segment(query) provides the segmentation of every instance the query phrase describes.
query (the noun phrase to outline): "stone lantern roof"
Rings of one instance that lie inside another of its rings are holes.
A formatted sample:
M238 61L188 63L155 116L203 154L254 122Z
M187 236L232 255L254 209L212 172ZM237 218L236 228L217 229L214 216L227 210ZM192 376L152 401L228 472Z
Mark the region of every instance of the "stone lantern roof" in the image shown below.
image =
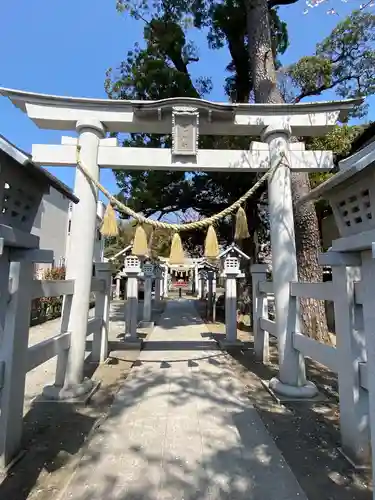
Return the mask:
M228 255L230 256L235 253L238 257L241 257L247 260L250 260L250 257L246 254L240 249L239 250L238 246L233 243L228 247L221 253L220 254L218 258L222 259Z
M32 176L41 180L44 184L48 184L65 196L74 203L78 203L79 199L75 196L70 188L45 169L33 163L30 155L25 152L13 144L3 136L0 133L0 154L2 152L22 166Z

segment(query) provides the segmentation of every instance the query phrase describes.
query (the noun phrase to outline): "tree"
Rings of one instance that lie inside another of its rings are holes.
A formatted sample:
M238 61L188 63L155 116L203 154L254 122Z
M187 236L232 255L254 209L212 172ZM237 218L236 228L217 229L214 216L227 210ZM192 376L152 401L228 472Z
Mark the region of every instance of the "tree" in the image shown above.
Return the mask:
M317 49L317 55L308 62L306 58L295 67L291 74L296 84L302 84L300 97L319 94L329 88L336 88L342 97L349 94L351 97L374 92L370 69L375 53L373 49L363 51L360 63L356 57L362 46L374 41L372 31L374 17L364 13L354 13L352 17L339 24L332 34ZM267 0L246 0L246 9L249 40L249 56L252 73L255 101L265 103L282 103L284 99L277 84L276 68L272 56L272 40L268 13L269 7ZM322 281L322 270L318 262L318 255L321 249L320 244L318 219L313 204L296 205L297 201L310 191L310 181L307 173L292 173L291 179L294 205L295 228L299 277L300 281ZM303 299L302 304L302 320L308 333L318 339L329 340L323 303L310 299ZM365 76L361 80L361 74L357 70L363 68ZM311 76L316 75L315 81ZM304 76L299 79L297 75Z
M337 95L343 98L347 98L370 95L375 92L375 75L374 71L375 59L374 45L375 41L375 16L362 10L357 10L338 24L329 36L318 45L314 55L305 57L285 70L296 90L293 102L298 102L307 97L321 94L327 90L334 89ZM362 106L354 110L355 116L362 117L367 111L367 106Z
M283 98L278 85L279 75L289 79L289 89L295 98L303 98L307 90L313 95L323 92L322 83L328 88L337 87L345 82L327 78L327 65L331 66L330 75L336 78L339 61L325 62L327 55L340 45L339 39L340 29L335 34L331 46L325 41L312 59L307 60L278 73L279 64L277 58L288 46L286 26L277 15L277 4L293 2L233 0L219 2L199 0L189 1L164 0L152 3L141 1L118 1L120 8L128 9L133 16L145 22L145 48L135 47L121 67L119 78L107 79L107 91L112 98L138 98L155 99L177 95L204 96L211 90L211 82L208 77L192 80L188 67L197 60L199 55L195 46L187 39L185 27L189 23L200 29L204 27L208 29L208 42L212 50L227 45L231 59L227 67L229 74L225 87L230 100L246 103L249 99L258 102L282 102ZM237 198L254 182L254 177L230 176L230 182L225 174L200 174L187 177L182 173L153 172L137 173L125 172L118 181L123 188L127 184L130 188L126 194L136 210L145 211L151 206L153 211L165 211L184 210L192 206L203 215L208 215ZM300 278L316 281L321 278L321 270L317 262L317 255L320 249L318 224L313 204L309 204L295 212L296 233ZM306 331L319 338L324 338L326 333L322 304L310 303L303 309L307 312L304 316ZM243 138L217 138L205 138L200 147L247 147L247 144L239 145ZM262 198L252 201L246 208L252 232L262 228L259 207ZM294 174L293 179L293 189L296 200L310 189L309 178L303 174ZM132 144L148 144L163 147L169 144L170 138L138 136L131 137ZM371 23L364 23L362 33L357 34L357 41L367 39L371 42L368 31ZM311 82L311 70L316 77L316 86L307 88L306 83ZM219 235L230 234L229 225L224 223ZM341 29L342 41L345 47L345 29ZM344 63L347 69L351 61L349 56ZM367 90L359 89L360 93L372 91L368 85ZM171 201L178 198L178 204L171 205ZM369 57L368 51L364 51L363 57ZM205 196L198 196L203 188ZM242 15L246 7L247 16Z

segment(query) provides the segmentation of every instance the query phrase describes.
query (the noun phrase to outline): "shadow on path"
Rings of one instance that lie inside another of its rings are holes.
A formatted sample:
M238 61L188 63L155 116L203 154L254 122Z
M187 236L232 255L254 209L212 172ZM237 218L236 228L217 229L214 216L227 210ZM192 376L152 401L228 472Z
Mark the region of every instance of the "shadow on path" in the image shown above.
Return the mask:
M207 337L204 346L213 351L211 356L199 358L199 350L184 349L181 356L181 351L161 349L142 351L140 358L117 395L108 418L95 433L76 473L60 500L95 500L105 498L109 500L183 500L206 500L218 499L237 500L268 499L288 500L292 498L307 499L247 397L242 383L234 376L225 354L217 350L216 343ZM204 326L188 300L169 304L160 322L160 328L156 328L151 336L151 341L166 343L177 336L201 343ZM168 362L172 352L178 358Z

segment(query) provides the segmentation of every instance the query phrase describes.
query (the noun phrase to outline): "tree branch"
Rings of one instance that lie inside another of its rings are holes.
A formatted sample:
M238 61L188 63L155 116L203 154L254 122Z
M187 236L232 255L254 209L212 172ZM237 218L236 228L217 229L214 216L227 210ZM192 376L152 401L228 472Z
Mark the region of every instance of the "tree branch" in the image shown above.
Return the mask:
M288 5L296 3L299 0L268 0L268 8L271 9L278 6L283 5Z
M319 87L316 88L309 91L304 91L293 100L293 103L299 103L303 98L316 95L320 95L321 93L325 91L333 88L341 83L343 83L350 80L354 78L356 78L356 76L350 75L345 77L344 77L337 80L333 82L329 85L324 84Z

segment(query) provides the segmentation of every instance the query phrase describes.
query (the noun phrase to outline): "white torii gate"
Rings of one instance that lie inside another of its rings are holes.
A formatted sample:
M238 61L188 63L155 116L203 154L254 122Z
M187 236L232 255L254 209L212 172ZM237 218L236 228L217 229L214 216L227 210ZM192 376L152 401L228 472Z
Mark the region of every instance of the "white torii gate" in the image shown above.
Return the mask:
M77 140L81 147L81 158L93 177L99 180L100 168L145 170L149 169L195 171L264 171L277 166L276 170L268 182L273 274L280 370L278 379L273 380L271 385L277 392L296 397L310 397L317 389L306 381L300 356L294 349L287 329L287 316L289 304L289 282L297 280L297 269L292 201L289 170L314 172L330 170L333 166L332 151L305 151L304 143L289 143L290 136L319 136L325 134L357 104L362 103L361 99L344 101L289 104L223 104L192 98L174 98L157 101L126 101L54 96L0 88L0 93L6 96L41 128L49 129L77 131L79 138L63 137L61 145L33 145L32 157L35 164L53 166L74 166L76 162L76 150ZM75 291L68 329L72 332L69 369L66 376L65 387L70 397L74 393L79 394L90 388L90 382L83 380L83 366L92 265L96 212L97 191L77 168L74 190L81 202L73 208L71 233L74 251L67 270L67 277L75 280ZM129 148L118 147L116 139L105 138L106 132L139 132L159 134L172 134L173 144L171 149ZM216 135L261 136L262 142L253 142L248 150L198 150L198 135ZM64 397L64 388L55 388L59 397ZM290 166L279 161L284 155Z

